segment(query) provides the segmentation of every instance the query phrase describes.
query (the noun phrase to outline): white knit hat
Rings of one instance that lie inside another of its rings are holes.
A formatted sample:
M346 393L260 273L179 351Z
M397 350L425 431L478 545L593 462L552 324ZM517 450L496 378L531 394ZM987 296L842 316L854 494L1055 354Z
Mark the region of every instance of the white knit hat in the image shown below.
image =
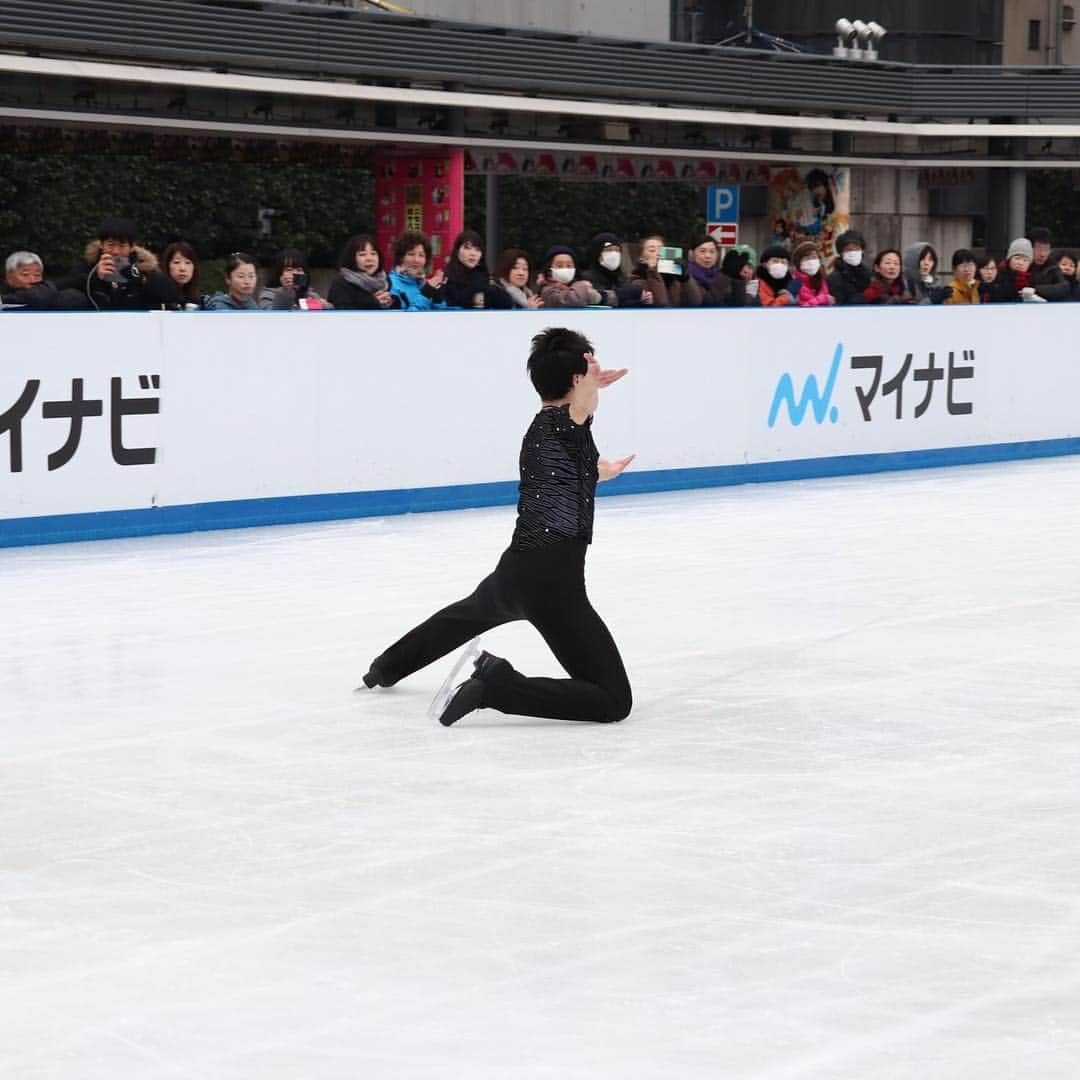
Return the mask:
M1013 240L1009 246L1006 256L1006 261L1016 255L1021 255L1033 260L1033 248L1031 242L1027 239L1022 237Z

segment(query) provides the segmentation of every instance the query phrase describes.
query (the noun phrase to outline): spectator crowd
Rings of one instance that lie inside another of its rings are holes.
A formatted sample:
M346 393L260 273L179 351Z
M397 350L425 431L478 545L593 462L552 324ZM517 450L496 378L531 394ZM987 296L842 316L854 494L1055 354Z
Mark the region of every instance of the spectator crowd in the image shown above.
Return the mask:
M490 266L481 236L470 229L458 235L444 269L432 271L432 246L425 236L407 231L394 242L389 269L371 235L354 235L345 242L325 298L313 289L304 252L282 250L262 285L254 256L234 251L225 262L225 288L210 295L200 288L199 257L190 243L173 242L158 256L139 244L136 223L122 217L105 220L77 265L49 282L41 259L31 251L16 251L6 258L3 310L209 310L228 311L348 309L373 310L517 309L607 307L803 307L888 304L968 304L1080 300L1077 251L1054 247L1048 229L1033 228L998 257L962 248L952 253L950 269L943 266L935 247L924 242L868 253L863 236L853 228L839 235L831 267L813 241L768 246L759 254L745 243L722 250L716 239L704 233L691 239L685 249L668 249L663 236L649 235L638 243L632 260L622 239L611 231L595 234L583 256L569 245L552 245L538 261L519 247L503 250Z

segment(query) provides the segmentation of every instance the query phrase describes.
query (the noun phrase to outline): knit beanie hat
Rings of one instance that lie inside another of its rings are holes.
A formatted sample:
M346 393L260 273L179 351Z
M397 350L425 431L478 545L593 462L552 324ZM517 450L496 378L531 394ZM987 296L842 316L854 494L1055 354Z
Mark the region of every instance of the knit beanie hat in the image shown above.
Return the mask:
M1026 238L1021 237L1013 240L1010 244L1006 256L1006 261L1016 255L1021 255L1033 260L1033 247L1031 242Z
M780 244L774 244L765 248L761 253L760 262L762 266L771 259L782 259L790 262L791 256L787 248Z
M858 231L853 229L849 229L839 235L836 240L835 245L835 249L838 254L842 253L846 247L855 246L865 250L866 246L865 240L862 234Z
M571 247L567 245L556 244L550 247L544 255L540 265L542 271L549 268L554 258L560 254L568 254L573 258L576 266L578 259L576 251Z

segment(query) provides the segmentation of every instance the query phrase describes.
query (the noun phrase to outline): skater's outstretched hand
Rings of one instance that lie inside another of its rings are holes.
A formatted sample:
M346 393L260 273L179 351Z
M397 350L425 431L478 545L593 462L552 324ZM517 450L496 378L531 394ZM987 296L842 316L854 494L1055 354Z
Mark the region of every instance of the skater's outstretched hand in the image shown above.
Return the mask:
M585 353L584 357L588 363L588 378L593 381L598 388L604 388L619 380L628 373L628 368L616 369L601 369L599 363L592 353Z
M598 460L598 480L603 481L608 480L617 476L626 469L629 464L634 460L636 454L631 454L624 458L611 461L602 458Z

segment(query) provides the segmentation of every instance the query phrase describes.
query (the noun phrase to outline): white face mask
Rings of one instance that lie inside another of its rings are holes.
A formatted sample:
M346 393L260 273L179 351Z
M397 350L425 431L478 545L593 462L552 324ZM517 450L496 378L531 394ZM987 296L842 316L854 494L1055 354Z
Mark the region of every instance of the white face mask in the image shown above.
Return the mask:
M600 264L606 269L610 271L615 271L621 266L621 253L614 251L607 251L602 253L599 259Z
M551 275L557 282L564 283L568 283L572 282L577 272L574 267L551 268Z
M813 276L817 274L821 265L820 259L809 259L804 261L800 265L801 271L808 276Z
M778 280L784 278L788 272L788 264L785 262L780 262L770 261L767 267L769 273L773 278Z
M843 252L841 258L846 264L855 267L861 265L863 260L863 251L860 249L848 249Z

